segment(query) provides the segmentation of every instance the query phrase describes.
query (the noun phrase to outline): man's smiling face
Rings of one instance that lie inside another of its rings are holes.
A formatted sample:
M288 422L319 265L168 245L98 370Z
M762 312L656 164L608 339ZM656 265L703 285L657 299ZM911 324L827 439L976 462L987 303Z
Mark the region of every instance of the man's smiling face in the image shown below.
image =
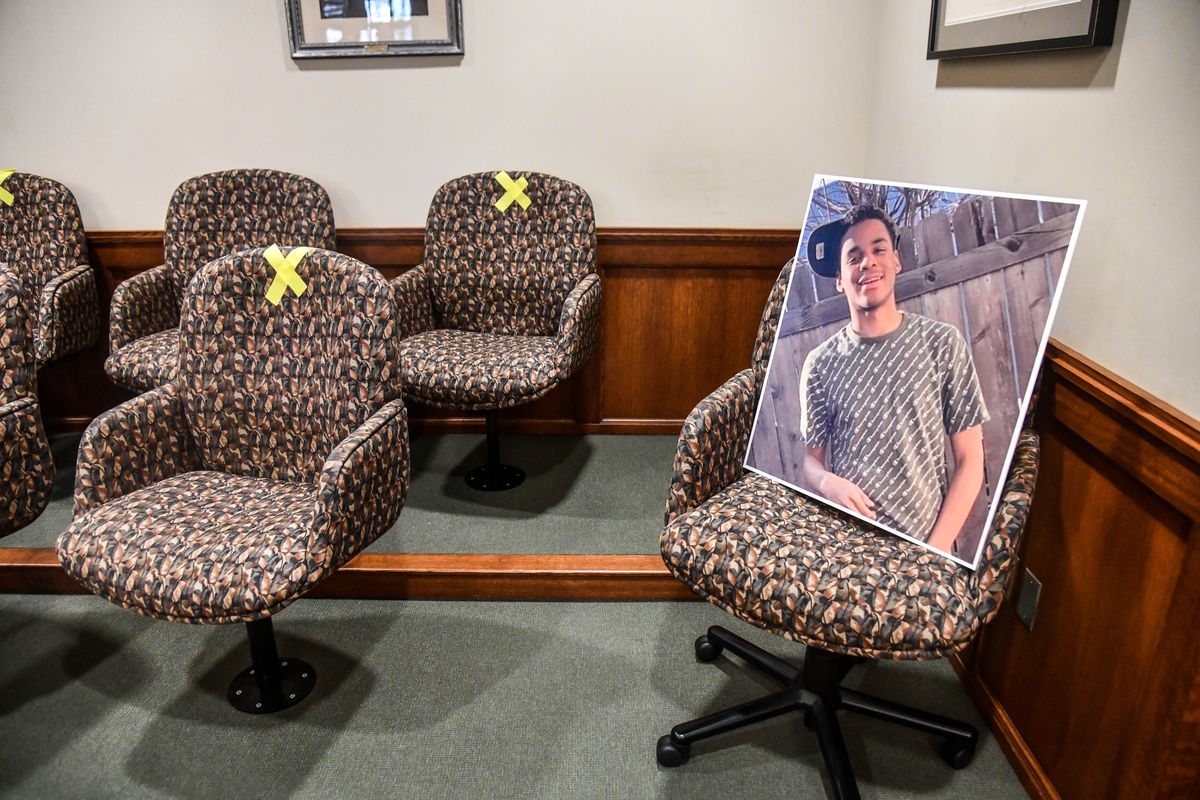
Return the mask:
M837 290L846 294L850 305L862 311L871 311L889 303L893 297L896 276L901 268L899 255L893 244L889 229L881 220L867 219L849 228L843 237L840 253L840 269L837 281Z

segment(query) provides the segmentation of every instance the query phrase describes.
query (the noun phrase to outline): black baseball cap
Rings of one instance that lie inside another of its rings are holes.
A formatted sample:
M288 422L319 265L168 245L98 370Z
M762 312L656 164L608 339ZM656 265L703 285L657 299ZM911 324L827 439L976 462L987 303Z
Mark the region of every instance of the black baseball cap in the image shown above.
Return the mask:
M838 276L840 268L840 250L843 237L850 226L840 218L824 224L815 229L808 239L807 248L808 263L815 273L824 277L833 278Z

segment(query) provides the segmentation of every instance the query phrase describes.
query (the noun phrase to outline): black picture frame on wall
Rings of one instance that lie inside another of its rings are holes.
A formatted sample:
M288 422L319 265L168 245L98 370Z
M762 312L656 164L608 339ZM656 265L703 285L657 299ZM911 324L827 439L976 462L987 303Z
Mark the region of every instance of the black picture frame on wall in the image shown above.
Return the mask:
M451 55L463 55L462 0L284 0L293 60L367 57Z
M1119 0L958 0L932 0L927 56L928 60L1018 53L1073 48L1112 46Z

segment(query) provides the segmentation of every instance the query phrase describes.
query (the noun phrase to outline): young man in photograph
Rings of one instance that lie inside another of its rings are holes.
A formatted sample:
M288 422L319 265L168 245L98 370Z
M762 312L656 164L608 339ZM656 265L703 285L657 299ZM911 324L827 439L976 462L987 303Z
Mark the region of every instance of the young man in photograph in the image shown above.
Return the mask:
M841 506L949 554L983 485L984 459L981 427L988 415L966 341L954 326L897 309L895 281L901 269L897 226L884 211L872 205L856 205L841 219L821 226L809 237L809 266L819 275L835 278L838 291L847 297L850 323L807 354L801 375L802 433L806 446L802 473L811 490ZM956 467L948 477L944 437L949 436Z

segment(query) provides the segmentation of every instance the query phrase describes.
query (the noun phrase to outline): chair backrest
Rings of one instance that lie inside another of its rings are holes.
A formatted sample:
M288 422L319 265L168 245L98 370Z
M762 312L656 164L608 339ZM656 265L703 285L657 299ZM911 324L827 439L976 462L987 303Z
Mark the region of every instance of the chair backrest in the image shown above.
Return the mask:
M331 202L324 188L310 179L290 173L264 169L236 169L197 176L183 182L175 191L170 201L165 222L164 243L165 262L175 271L180 296L193 274L212 260L238 251L277 244L282 247L307 246L328 249L335 248L335 228Z
M19 397L28 395L37 396L34 387L36 371L33 350L33 341L28 328L29 306L21 279L14 270L0 262L0 406L11 402Z
M477 173L452 180L439 188L432 200L426 227L424 268L430 288L432 306L437 327L503 334L553 335L557 330L564 299L581 278L595 271L596 240L594 214L590 198L581 187L568 181L536 172L507 171L513 181L527 180L524 193L531 201L527 209L514 202L504 212L495 206L507 192L497 179L498 172Z
M776 333L781 316L794 263L794 259L785 264L773 285L764 308L752 353L752 367L755 373L756 385L761 387L764 383L771 350L774 344Z
M188 425L202 462L209 469L241 475L299 482L314 482L329 452L383 404L398 395L395 297L387 280L374 269L350 257L325 250L313 250L294 270L307 287L299 297L289 288L276 306L265 297L277 274L260 248L223 257L203 267L188 285L181 314L179 377Z
M43 287L55 277L87 261L87 246L80 212L74 194L62 183L37 175L15 172L0 187L14 196L13 206L0 203L0 261L16 272L26 291L30 311L27 315L26 325L31 334L36 326L40 295Z

